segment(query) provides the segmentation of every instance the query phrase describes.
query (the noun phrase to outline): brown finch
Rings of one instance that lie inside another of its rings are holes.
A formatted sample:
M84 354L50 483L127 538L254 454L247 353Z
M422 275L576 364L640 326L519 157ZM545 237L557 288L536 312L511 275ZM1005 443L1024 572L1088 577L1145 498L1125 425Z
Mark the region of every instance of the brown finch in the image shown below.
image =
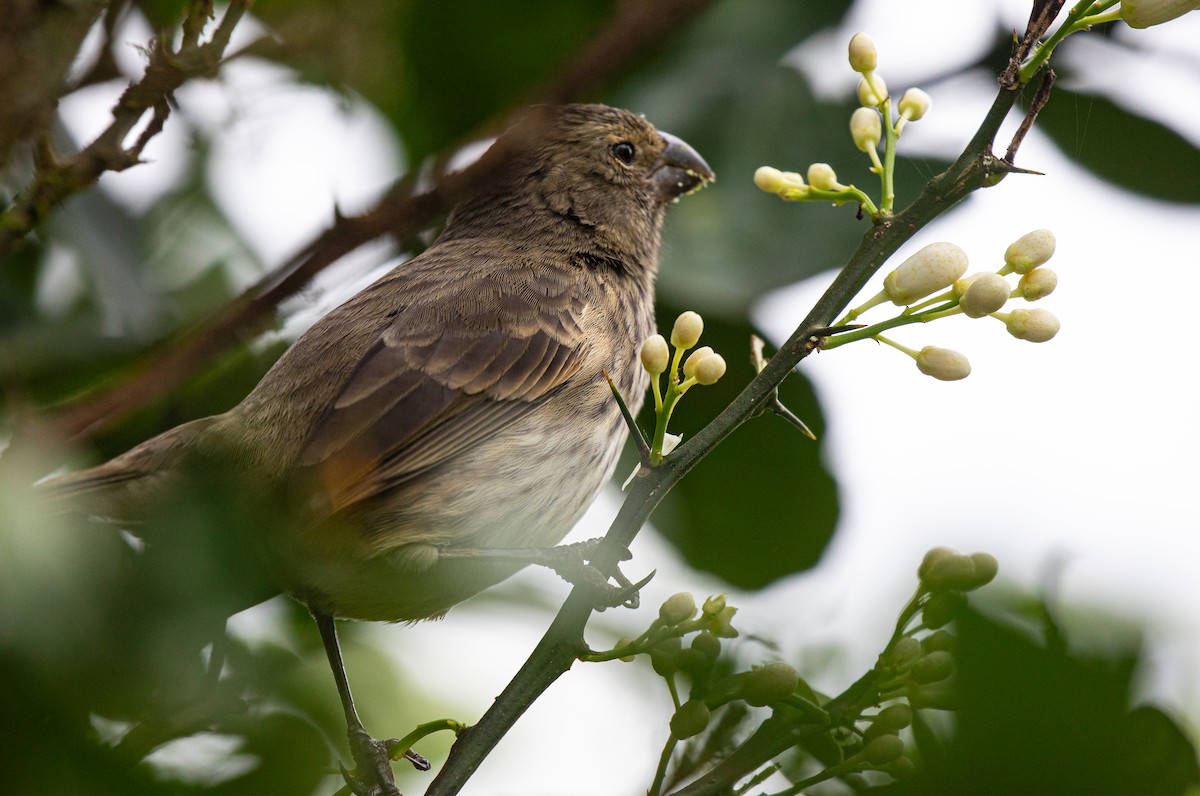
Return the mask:
M689 146L629 112L599 105L568 105L533 114L497 139L504 159L497 175L454 209L438 241L325 316L294 343L241 403L227 412L180 425L99 466L59 478L49 486L94 511L125 519L166 496L185 477L189 456L204 455L246 478L247 489L273 489L286 496L292 521L265 532L260 544L284 590L308 606L317 619L343 695L362 786L389 792L391 773L358 722L345 684L331 617L387 621L429 619L521 568L522 561L446 554L451 551L550 547L561 541L610 477L627 430L603 374L609 373L635 413L648 383L637 357L638 344L654 331L653 296L665 206L714 177L710 168Z

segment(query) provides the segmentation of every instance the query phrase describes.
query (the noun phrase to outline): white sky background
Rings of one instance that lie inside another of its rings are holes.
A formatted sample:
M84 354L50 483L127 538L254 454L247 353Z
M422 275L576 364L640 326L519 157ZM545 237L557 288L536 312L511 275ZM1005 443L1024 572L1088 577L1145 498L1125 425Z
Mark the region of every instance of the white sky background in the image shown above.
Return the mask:
M1145 692L1182 713L1193 730L1200 721L1200 592L1197 502L1200 388L1192 342L1190 298L1200 294L1200 207L1151 202L1099 181L1069 162L1035 127L1017 161L1047 176L1015 176L975 196L927 229L898 254L899 259L934 241L952 240L968 252L973 270L996 269L1007 244L1032 228L1049 227L1057 235L1059 288L1041 304L1059 315L1063 331L1050 343L1035 345L1012 339L995 320L956 318L895 331L892 337L916 348L933 343L967 353L975 370L966 381L945 384L919 374L909 359L867 341L811 358L802 367L819 391L828 418L827 451L844 493L841 526L821 567L757 594L733 595L742 629L775 638L818 688L837 691L870 666L900 605L914 586L914 569L925 549L938 544L997 555L1003 578L1029 589L1042 587L1054 562L1061 562L1058 597L1065 604L1094 604L1147 624L1153 661L1143 679ZM347 213L362 209L402 169L403 155L377 113L363 103L294 84L285 72L247 62L229 68L222 83L186 87L178 99L191 122L224 127L209 173L218 203L268 267L277 264L327 226L336 200ZM578 795L640 792L649 780L665 731L668 697L645 667L577 666L530 711L466 791L486 794L557 794L566 780ZM934 95L931 114L906 129L901 150L943 158L958 153L995 95L991 76L966 73L938 86L920 82L971 60L990 43L992 18L1022 30L1029 3L859 0L843 29L807 43L791 60L825 97L852 91L857 77L844 65L845 42L859 29L871 33L880 48L880 69L894 95L917 83ZM376 629L431 693L453 695L467 720L483 711L523 661L549 620L543 609L502 611L488 602L460 607L441 623ZM1200 144L1200 13L1160 28L1119 34L1146 51L1128 62L1115 57L1100 39L1078 36L1060 50L1060 63L1089 63L1086 85L1122 86L1113 96ZM605 613L592 627L638 632L660 601L675 590L712 593L723 588L688 571L651 532L635 543L631 574L658 568L639 613ZM156 163L103 179L103 187L133 207L144 208L168 189L187 142L170 124L146 153ZM765 297L754 317L778 341L787 335L832 277L825 275ZM74 132L83 139L102 127L119 84L63 102ZM314 293L346 294L365 283L370 254L323 277ZM618 497L605 496L572 537L598 536L616 511ZM566 588L546 572L518 576L559 600ZM796 213L824 213L832 223L852 223L852 210L796 205ZM843 180L870 184L862 162L834 164ZM1136 169L1138 154L1115 143L1114 156ZM150 33L131 28L128 41L144 41ZM771 164L802 171L805 164Z

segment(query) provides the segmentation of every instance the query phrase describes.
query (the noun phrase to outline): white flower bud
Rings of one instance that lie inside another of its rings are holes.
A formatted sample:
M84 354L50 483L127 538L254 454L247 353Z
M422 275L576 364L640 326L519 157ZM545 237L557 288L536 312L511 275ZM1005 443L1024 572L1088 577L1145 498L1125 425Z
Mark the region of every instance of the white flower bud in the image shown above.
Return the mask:
M917 367L922 373L944 381L952 381L962 379L969 375L971 370L969 362L965 356L958 352L948 349L932 346L927 346L918 353L916 360Z
M1018 282L1017 288L1023 298L1028 301L1035 301L1043 298L1053 292L1057 284L1057 277L1055 272L1047 268L1035 268L1022 276Z
M1055 252L1055 238L1052 232L1046 229L1039 229L1026 234L1009 246L1006 251L1004 257L1005 262L1012 272L1023 274L1048 261Z
M877 147L882 137L882 126L880 117L878 112L872 108L866 107L860 107L853 112L850 121L850 131L855 144L861 151L866 152Z
M642 365L647 372L656 377L667 369L669 361L669 351L666 341L661 334L654 334L646 339L641 346L640 357Z
M668 625L675 625L688 620L696 613L696 605L693 595L687 592L680 592L669 597L660 607L659 616L662 622Z
M694 376L698 384L705 385L712 385L724 375L727 365L723 357L715 353L711 353L699 361L695 367Z
M1011 294L1010 284L1001 276L987 271L973 279L961 297L959 306L968 317L979 318L1000 310L1004 306Z
M931 107L931 98L928 93L918 88L910 88L904 94L899 101L897 106L900 116L910 121L916 121L923 117Z
M838 182L836 174L830 165L823 163L815 163L809 166L807 173L808 182L812 187L821 190L836 191L846 188Z
M867 34L860 32L851 37L848 50L850 67L857 72L864 73L873 71L877 65L877 48L872 38Z
M906 260L885 277L884 290L890 300L898 306L904 306L950 286L965 273L968 263L966 253L956 245L945 241L928 245Z
M885 81L877 74L872 74L868 77L861 78L857 88L857 96L861 105L868 107L879 107L888 97L888 91Z
M778 169L768 166L758 167L754 175L754 181L757 187L763 191L769 193L779 193L784 189L785 185L782 172Z
M700 360L714 353L712 348L708 346L702 346L691 353L684 363L683 368L683 372L684 378L690 378L694 375L696 367Z
M1005 319L1006 328L1014 337L1031 342L1044 342L1053 338L1061 328L1059 322L1054 314L1047 310L1039 308L1033 309L1020 309L1011 311Z
M693 311L685 311L676 319L671 336L671 343L675 348L685 350L695 345L703 331L703 321L700 315Z
M1120 7L1120 14L1123 20L1132 28L1145 28L1163 23L1176 18L1190 11L1200 8L1200 0L1122 0Z

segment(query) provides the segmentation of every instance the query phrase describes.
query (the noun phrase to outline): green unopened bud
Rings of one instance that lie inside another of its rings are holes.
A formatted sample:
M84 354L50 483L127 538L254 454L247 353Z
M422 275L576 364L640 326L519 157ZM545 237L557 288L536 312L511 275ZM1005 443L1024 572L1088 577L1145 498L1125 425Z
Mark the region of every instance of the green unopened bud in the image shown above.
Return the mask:
M690 593L682 592L671 596L660 606L659 617L664 624L671 626L686 621L696 614L696 606L694 598Z
M654 334L644 341L640 350L640 357L643 368L653 376L657 376L667 369L670 357L668 346L666 341L661 334Z
M711 713L706 703L702 700L692 699L680 706L670 720L670 729L673 736L681 740L693 737L704 731L710 721Z
M875 149L878 145L882 136L882 124L879 114L875 109L868 107L860 107L853 112L850 121L850 130L852 138L857 148L864 152Z
M915 357L917 366L922 373L944 381L951 381L963 379L969 375L971 371L969 362L963 354L952 350L933 346L925 346Z
M799 684L799 676L794 667L782 662L776 662L760 667L756 667L744 675L739 694L751 706L762 707L781 701L791 695Z
M988 272L977 275L970 283L961 296L959 305L965 315L971 318L980 318L1000 310L1005 304L1012 293L1008 281L998 274Z
M719 656L721 649L721 640L710 632L705 631L698 634L693 638L690 645L692 649L707 657L711 660L715 660Z
M929 94L918 88L909 88L902 96L897 105L900 117L909 121L917 121L925 115L931 106L931 98Z
M692 647L681 649L679 656L679 668L692 678L694 682L704 679L713 668L715 661Z
M886 734L878 737L869 742L863 749L861 753L863 758L874 766L884 766L896 760L902 756L904 751L904 744L898 736L891 734Z
M977 588L992 582L998 573L998 562L996 558L988 553L981 552L972 554L970 557L974 565L976 576L975 580L970 588Z
M959 555L955 551L949 548L940 546L929 549L924 556L917 572L919 579L924 580L932 567L939 561L944 558Z
M965 595L959 591L938 591L930 596L922 608L922 621L925 626L931 629L943 628L944 626L957 619L960 612L966 604L967 600Z
M952 633L944 629L939 629L927 636L920 641L923 652L942 651L954 652L957 647L957 637Z
M950 677L954 672L955 668L954 659L950 652L942 651L935 651L925 655L913 662L909 670L911 679L915 682L924 685L942 681Z
M926 568L921 578L923 584L930 591L953 590L963 590L969 588L975 582L976 574L974 563L970 556L954 553L953 554L940 556Z
M911 706L915 709L955 710L961 708L961 701L958 696L957 677L951 677L935 683L922 685L910 679L906 685L906 696Z
M658 643L650 650L651 662L653 670L662 677L669 677L674 675L679 669L678 661L681 644L679 637L670 637Z
M727 363L721 355L715 353L711 353L702 359L695 365L694 376L699 385L712 385L726 373Z
M839 191L845 189L845 186L838 182L836 174L832 167L825 163L814 163L807 169L807 176L808 182L814 189L830 191Z
M898 731L910 725L913 719L913 711L907 704L899 703L888 706L879 712L872 725L884 727L893 732Z
M909 636L904 636L897 640L892 647L887 660L893 667L901 669L907 666L922 654L920 642Z
M1004 256L1005 263L1012 272L1023 274L1047 262L1054 254L1056 243L1053 233L1046 229L1040 229L1028 233L1009 245Z
M949 287L966 272L968 263L967 256L962 249L952 243L938 242L924 247L888 274L884 282L884 290L888 298L897 306L908 305L937 291Z
M685 350L689 349L695 345L703 331L703 321L700 315L693 311L686 311L679 315L674 324L671 336L671 343L675 348Z
M907 756L900 756L887 765L884 770L892 777L899 780L907 779L913 777L917 771L915 764L911 758Z
M704 346L696 349L689 356L685 361L683 367L683 375L685 379L694 376L696 367L700 360L714 353L710 346Z
M874 41L869 35L859 32L852 37L849 43L848 53L850 66L854 71L862 73L871 72L877 68L877 49Z
M1142 29L1169 21L1189 12L1200 8L1200 0L1123 0L1120 4L1120 16L1130 27Z
M634 642L628 638L621 638L614 646L615 651L623 648L631 646ZM620 656L619 660L623 662L630 662L634 661L636 656L633 654Z
M888 98L888 92L886 84L882 77L874 73L869 76L865 76L859 81L857 89L857 97L861 105L865 107L880 107Z
M1053 292L1057 284L1057 277L1055 272L1047 268L1035 268L1022 275L1018 282L1017 289L1022 297L1028 301L1035 301L1043 298Z
M785 184L783 177L783 173L778 169L764 165L756 170L753 178L756 185L760 190L769 193L777 194L783 191Z
M1009 333L1019 339L1037 343L1045 342L1055 337L1061 327L1056 316L1048 310L1039 308L1014 310L1002 318Z

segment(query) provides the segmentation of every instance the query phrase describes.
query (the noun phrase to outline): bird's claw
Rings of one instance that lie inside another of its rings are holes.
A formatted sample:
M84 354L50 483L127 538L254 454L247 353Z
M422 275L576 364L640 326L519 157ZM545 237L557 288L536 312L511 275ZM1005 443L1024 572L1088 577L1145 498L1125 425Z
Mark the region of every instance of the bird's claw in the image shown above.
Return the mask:
M608 578L595 567L588 562L603 539L592 539L586 541L554 548L557 560L545 563L568 583L585 588L592 592L594 608L599 611L621 606L636 608L640 603L639 592L654 575L654 571L636 583L631 583L617 567L614 572L615 585L608 582ZM631 559L631 553L626 549L621 556L622 561Z
M402 796L395 784L387 749L390 744L396 743L398 739L383 742L373 739L363 730L348 732L351 751L356 767L352 773L339 764L339 768L346 785L355 796Z

